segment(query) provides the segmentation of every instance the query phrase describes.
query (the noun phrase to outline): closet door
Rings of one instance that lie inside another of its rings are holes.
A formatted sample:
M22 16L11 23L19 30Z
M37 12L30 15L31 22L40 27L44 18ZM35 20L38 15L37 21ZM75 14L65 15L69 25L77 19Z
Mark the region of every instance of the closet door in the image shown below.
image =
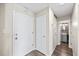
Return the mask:
M46 15L41 15L43 16L37 16L36 19L36 46L37 50L41 51L42 53L46 53L47 49L47 46L46 41L47 43L46 36Z
M27 54L27 53L33 49L32 42L33 44L33 33L32 35L33 29L33 18L31 16L18 12L14 12L13 17L13 55L16 56L23 56Z

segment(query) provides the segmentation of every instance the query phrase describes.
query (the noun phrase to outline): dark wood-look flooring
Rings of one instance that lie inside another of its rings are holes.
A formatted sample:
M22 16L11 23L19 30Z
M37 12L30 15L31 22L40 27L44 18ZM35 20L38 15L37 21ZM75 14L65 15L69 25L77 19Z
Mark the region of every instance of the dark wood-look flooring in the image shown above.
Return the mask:
M35 51L32 51L25 56L46 56L44 54L37 50L33 50Z
M73 56L72 49L68 47L69 46L65 43L61 43L60 45L57 45L52 55L53 56ZM36 50L35 50L33 51L32 51L25 56L46 56L44 54Z
M73 54L72 49L68 47L67 43L62 43L59 45L57 45L52 55L53 56L73 56Z

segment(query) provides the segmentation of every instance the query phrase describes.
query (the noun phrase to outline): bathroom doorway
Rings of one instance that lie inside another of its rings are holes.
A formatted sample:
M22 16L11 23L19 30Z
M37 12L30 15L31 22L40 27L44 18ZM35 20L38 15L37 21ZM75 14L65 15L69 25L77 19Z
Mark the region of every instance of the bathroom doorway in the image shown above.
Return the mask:
M61 43L64 43L69 44L69 27L68 23L62 23L61 28L61 32L60 30L61 34L60 33L61 36Z

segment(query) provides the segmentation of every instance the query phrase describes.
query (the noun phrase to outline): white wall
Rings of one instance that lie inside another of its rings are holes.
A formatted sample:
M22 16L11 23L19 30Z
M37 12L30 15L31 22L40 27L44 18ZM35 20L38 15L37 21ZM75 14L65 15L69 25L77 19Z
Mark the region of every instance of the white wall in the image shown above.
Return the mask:
M79 46L78 48L79 44L78 46L79 40L79 8L78 4L75 4L75 5L72 16L71 20L72 18L71 23L71 35L72 43L73 55L77 56L78 54L79 56L78 51L79 53Z
M4 17L5 13L3 12L5 12L4 8L5 10L4 4L1 4L0 2L0 56L4 55L3 54L3 47L4 47L3 43L3 39L4 33L3 34L4 24Z
M56 47L57 45L57 22L53 12L51 8L49 8L49 55L51 55Z

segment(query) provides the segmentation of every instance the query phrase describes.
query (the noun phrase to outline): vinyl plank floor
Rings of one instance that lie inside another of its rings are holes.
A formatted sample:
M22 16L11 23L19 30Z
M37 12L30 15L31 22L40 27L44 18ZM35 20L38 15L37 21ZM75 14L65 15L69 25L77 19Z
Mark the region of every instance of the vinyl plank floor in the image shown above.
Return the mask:
M73 53L71 47L70 49L66 43L62 43L59 45L57 45L52 55L53 56L73 56Z
M25 56L46 56L44 54L37 50L34 50L32 51Z

